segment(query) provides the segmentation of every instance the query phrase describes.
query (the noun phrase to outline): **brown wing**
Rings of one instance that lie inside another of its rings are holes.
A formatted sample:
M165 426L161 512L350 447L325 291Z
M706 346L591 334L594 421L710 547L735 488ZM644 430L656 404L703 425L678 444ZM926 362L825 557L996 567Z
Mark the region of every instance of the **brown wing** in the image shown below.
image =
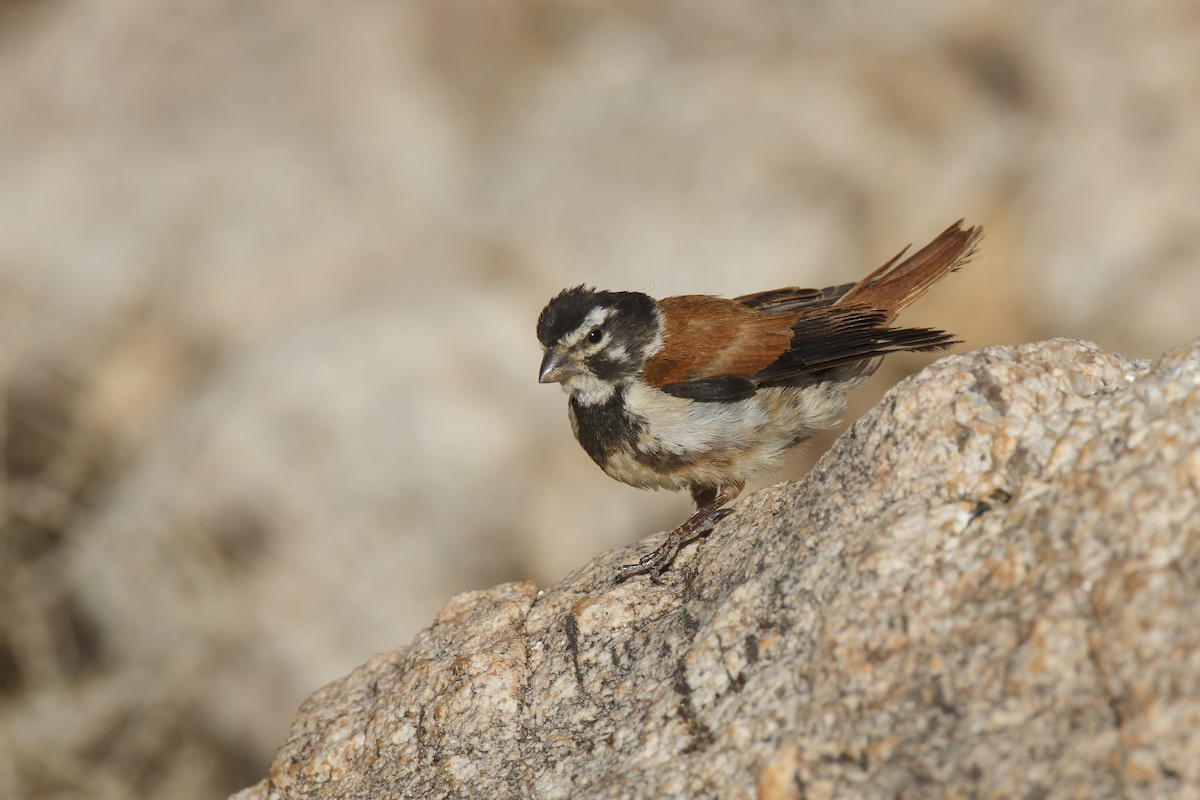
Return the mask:
M728 376L750 377L772 364L789 348L794 335L790 327L796 315L769 315L754 310L737 301L709 296L691 295L663 299L659 304L664 323L663 348L647 362L641 378L648 384L660 388L670 384Z
M962 229L960 220L915 254L902 261L904 250L858 283L822 289L785 288L727 300L708 296L673 297L659 302L664 318L664 347L648 361L642 377L647 383L677 396L706 401L732 400L752 395L759 387L869 373L879 357L895 352L937 350L955 343L953 336L937 329L888 327L898 312L928 290L937 280L967 262L982 236L981 228Z

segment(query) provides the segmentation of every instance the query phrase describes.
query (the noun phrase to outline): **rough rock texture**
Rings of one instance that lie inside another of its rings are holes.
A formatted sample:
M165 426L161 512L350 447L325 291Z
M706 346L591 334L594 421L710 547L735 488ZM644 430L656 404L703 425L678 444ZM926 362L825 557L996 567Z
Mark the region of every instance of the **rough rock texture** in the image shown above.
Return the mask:
M655 542L603 555L553 588L514 583L454 597L409 647L381 654L305 702L266 779L236 798L591 797L1198 797L1200 785L1200 340L1152 363L1109 354L1080 341L1055 340L946 358L898 387L842 437L806 479L753 494L699 546L685 549L662 587L641 579L614 586L612 571Z

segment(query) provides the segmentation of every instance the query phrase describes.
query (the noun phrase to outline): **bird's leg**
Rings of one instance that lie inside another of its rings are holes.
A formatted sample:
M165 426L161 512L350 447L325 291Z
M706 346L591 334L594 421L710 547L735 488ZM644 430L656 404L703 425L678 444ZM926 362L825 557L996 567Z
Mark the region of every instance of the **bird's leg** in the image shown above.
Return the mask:
M693 538L717 521L730 513L731 509L721 509L724 505L737 497L743 487L726 487L719 491L710 487L692 489L692 494L697 510L682 524L672 531L658 548L644 556L635 564L624 566L618 570L616 578L617 583L640 574L648 574L654 583L661 584L661 574L671 563L681 548Z

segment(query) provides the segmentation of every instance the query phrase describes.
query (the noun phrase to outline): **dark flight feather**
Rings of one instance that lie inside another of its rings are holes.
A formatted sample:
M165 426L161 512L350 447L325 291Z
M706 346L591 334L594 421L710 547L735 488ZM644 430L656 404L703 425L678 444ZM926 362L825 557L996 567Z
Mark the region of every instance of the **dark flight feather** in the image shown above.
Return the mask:
M673 396L700 401L727 401L741 399L752 396L757 390L757 385L753 380L739 376L721 376L723 377L667 384L661 390Z
M798 287L788 287L736 297L734 301L766 314L778 314L807 309L827 307L834 304L857 284L851 283L819 289L809 289Z

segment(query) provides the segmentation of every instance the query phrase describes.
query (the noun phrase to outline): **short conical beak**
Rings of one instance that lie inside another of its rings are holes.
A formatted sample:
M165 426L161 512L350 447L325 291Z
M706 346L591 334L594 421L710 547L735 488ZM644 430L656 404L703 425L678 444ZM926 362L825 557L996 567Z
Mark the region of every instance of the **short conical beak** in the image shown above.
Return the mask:
M557 352L553 349L546 349L539 370L539 383L563 382L576 372L567 364L565 354Z

